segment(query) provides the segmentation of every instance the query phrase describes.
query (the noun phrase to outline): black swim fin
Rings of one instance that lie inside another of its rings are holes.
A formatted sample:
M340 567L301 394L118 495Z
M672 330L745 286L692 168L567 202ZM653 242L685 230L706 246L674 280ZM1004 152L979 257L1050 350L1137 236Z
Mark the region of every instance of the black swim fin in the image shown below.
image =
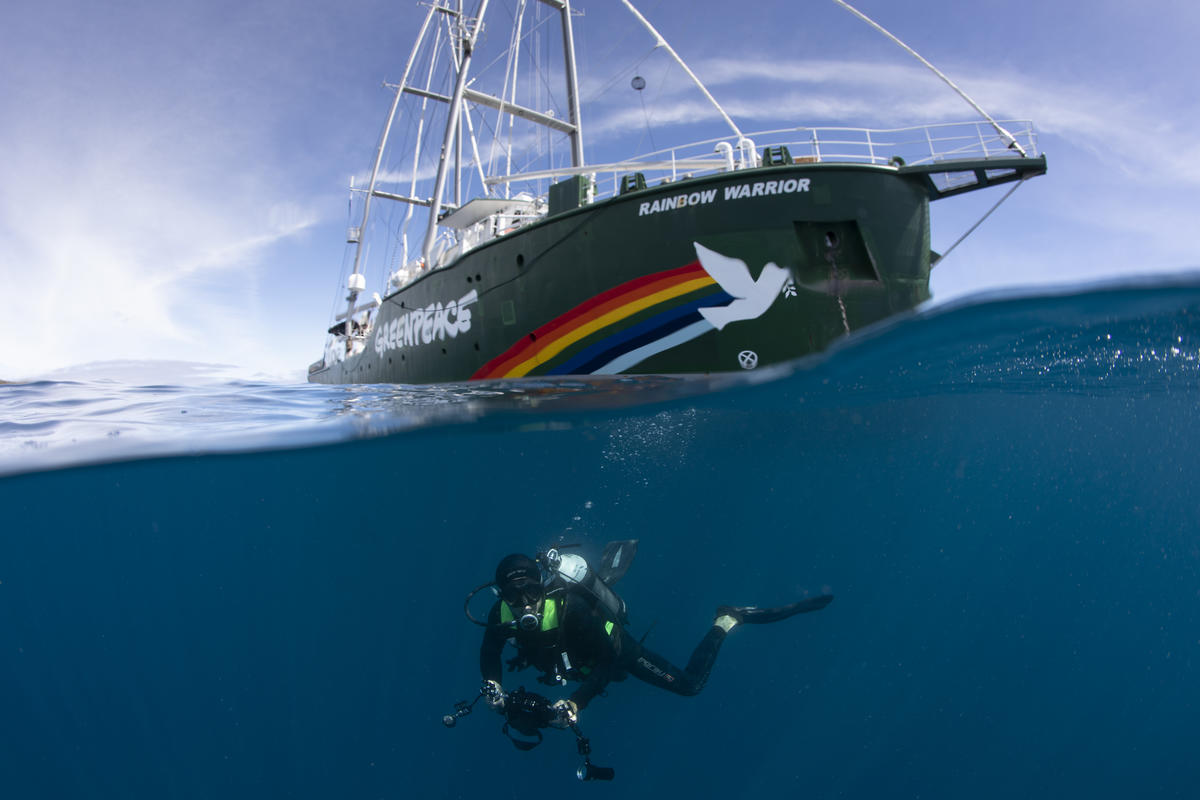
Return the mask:
M638 539L609 542L604 549L596 571L601 580L610 587L616 584L629 568L637 551Z
M716 616L728 615L743 624L765 624L780 621L801 613L816 611L825 608L833 599L833 594L826 594L801 600L787 605L770 608L760 608L753 606L722 606L717 609Z

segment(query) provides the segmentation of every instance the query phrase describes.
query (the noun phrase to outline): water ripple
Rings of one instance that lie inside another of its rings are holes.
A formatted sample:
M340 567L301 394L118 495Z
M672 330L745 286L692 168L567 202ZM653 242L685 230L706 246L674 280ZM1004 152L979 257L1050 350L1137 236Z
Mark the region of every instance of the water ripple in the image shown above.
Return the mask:
M574 424L581 412L606 413L665 404L722 404L731 409L844 406L943 393L981 392L1145 395L1200 390L1200 275L1170 284L1108 287L1055 296L989 297L905 315L847 338L823 355L749 373L683 377L639 376L544 378L435 385L298 385L225 377L212 365L119 363L117 371L89 364L56 380L0 385L0 475L114 459L313 446L440 425L497 424ZM163 374L180 379L179 383L160 382Z

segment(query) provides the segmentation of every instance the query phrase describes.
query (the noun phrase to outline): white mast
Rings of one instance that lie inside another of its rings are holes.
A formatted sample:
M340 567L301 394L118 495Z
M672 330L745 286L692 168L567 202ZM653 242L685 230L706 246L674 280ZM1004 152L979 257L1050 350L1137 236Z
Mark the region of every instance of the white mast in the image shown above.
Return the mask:
M491 173L495 162L497 148L501 142L501 132L503 127L506 103L516 104L517 67L526 0L518 0L514 16L515 22L507 56L508 60L504 74L504 80L500 94L501 103L497 112L496 131L489 153L488 172ZM510 114L508 118L508 140L503 146L505 161L505 174L511 173L511 149L512 131L516 116ZM505 199L510 196L509 185L505 183Z
M463 137L461 120L456 124L454 174L454 207L461 207L461 169ZM458 54L458 60L461 65L463 49L467 46L466 37L456 37L455 48ZM465 25L463 0L458 0L457 4L458 20L460 25ZM476 32L482 26L482 8L476 22ZM466 115L465 109L460 105L456 107L458 114Z
M566 74L569 121L574 129L569 135L572 149L572 166L582 167L584 163L582 140L580 106L578 92L577 75L570 4L570 0L562 0L560 11L562 16L561 24L564 42L564 55Z
M422 97L412 157L412 166L409 190L408 194L409 198L416 198L422 140L425 124L425 113L429 97ZM417 203L409 202L401 229L401 244L402 248L401 267L407 268L409 264L408 249L408 229ZM429 66L424 88L427 93L431 86L441 41L441 30L440 26L435 29L435 36L433 45L430 51L431 55Z
M425 239L422 250L422 257L428 266L431 250L436 237L438 217L440 212L450 150L454 144L466 86L469 68L476 40L480 31L488 0L480 0L472 31L465 34L461 44L462 51L454 93L451 99L446 129L441 151L429 213Z
M464 18L458 71L453 96L449 98L406 86L405 91L449 103L448 119L432 195L425 239L422 248L422 257L428 267L437 231L452 147L455 153L456 193L459 173L462 117L468 113L464 105L466 101L492 108L510 116L510 137L512 118L519 117L569 135L571 143L573 167L578 168L584 165L581 129L581 118L570 4L569 0L538 0L559 12L562 19L564 54L567 88L568 121L557 119L549 114L515 104L516 82L515 76L517 52L519 48L522 2L518 4L517 35L512 42L513 76L511 86L513 100L505 99L503 89L500 98L467 88L470 64L489 0L481 0L472 27L468 27ZM460 198L456 195L455 207L461 206ZM506 69L505 88L509 86Z
M374 194L385 147L395 118L402 93L414 63L417 52L422 42L434 13L435 7L431 6L421 28L396 91L386 123L379 142L365 199L362 220L356 239L356 247L351 276L348 280L348 303L345 319L347 341L350 336L350 318L355 312L355 303L359 293L366 284L356 276L360 275L363 247L363 238L368 223L372 198Z

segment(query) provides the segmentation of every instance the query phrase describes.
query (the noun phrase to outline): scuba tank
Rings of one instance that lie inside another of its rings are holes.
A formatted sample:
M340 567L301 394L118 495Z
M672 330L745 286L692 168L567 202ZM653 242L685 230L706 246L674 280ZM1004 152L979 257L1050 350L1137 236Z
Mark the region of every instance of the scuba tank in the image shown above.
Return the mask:
M554 584L577 586L596 601L612 621L624 626L629 625L625 602L611 588L627 571L636 553L638 539L609 542L604 549L597 568L593 570L582 556L572 553L562 553L561 549L578 546L572 545L551 549L537 555L535 559L541 568L543 584L548 594L555 588ZM464 604L464 612L471 622L486 627L487 621L476 618L470 611L470 601L482 590L490 587L494 592L498 592L493 582L489 582L478 587L469 593Z
M543 567L543 580L548 586L556 578L569 585L575 585L594 598L610 619L624 626L628 625L627 609L624 602L600 576L598 572L589 568L587 561L580 555L569 553L564 554L553 548L538 556L537 560ZM636 548L636 540L632 545Z

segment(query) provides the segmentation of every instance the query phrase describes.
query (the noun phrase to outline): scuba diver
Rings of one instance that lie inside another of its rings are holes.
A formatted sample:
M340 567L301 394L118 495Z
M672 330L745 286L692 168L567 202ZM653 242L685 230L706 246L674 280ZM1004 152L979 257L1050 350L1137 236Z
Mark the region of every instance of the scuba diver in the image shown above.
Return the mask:
M702 691L726 637L737 626L778 622L800 613L821 610L834 599L829 593L778 607L719 606L713 622L682 670L627 633L628 620L624 603L610 588L629 568L638 540L610 543L605 549L599 570L591 570L582 557L550 550L534 559L518 553L504 557L496 568L494 583L481 586L468 596L468 602L479 591L492 585L498 596L485 623L466 612L471 620L486 627L480 652L480 667L483 680L482 695L493 710L505 715L505 694L502 688L502 652L507 641L516 644L517 656L508 662L510 671L533 667L543 674L537 679L546 685L561 686L570 681L581 684L567 697L552 704L553 727L575 727L581 710L612 681L620 681L631 675L647 683L686 697Z

